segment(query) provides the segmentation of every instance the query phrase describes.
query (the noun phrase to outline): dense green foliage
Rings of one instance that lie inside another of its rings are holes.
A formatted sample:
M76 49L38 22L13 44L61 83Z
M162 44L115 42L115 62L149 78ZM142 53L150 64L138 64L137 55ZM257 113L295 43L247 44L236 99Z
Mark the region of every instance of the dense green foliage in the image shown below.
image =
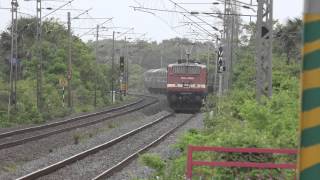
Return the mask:
M167 169L165 173L160 176L160 179L184 179L184 175L186 167L186 155L188 144L226 147L294 148L297 148L297 143L299 99L299 94L300 56L291 56L298 51L300 41L295 38L295 44L291 45L289 56L296 61L288 60L288 53L287 49L278 47L283 43L285 38L281 36L275 40L275 47L280 48L274 51L273 62L273 94L272 98L263 98L261 104L257 102L255 96L255 66L253 46L249 43L245 46L240 47L237 52L237 60L233 66L233 85L232 89L227 96L220 97L214 96L209 96L205 110L205 129L200 131L198 130L191 130L182 136L176 146L182 153L179 157L172 160L166 165ZM236 177L242 179L255 179L259 178L266 179L271 175L285 179L292 179L294 176L292 171L264 170L255 170L247 168L212 168L202 167L200 168L194 168L193 173L208 179L233 179ZM295 162L297 157L287 156L275 156L250 154L224 153L195 153L194 158L199 160L234 161L269 162ZM291 19L287 25L280 25L284 29L288 28L292 26ZM301 26L296 27L301 29ZM301 22L296 20L297 23Z
M62 87L59 83L59 79L66 79L67 73L68 51L68 33L66 27L52 19L47 20L43 22L42 48L43 68L43 104L41 111L37 108L36 101L36 68L38 63L37 48L37 44L35 40L35 32L36 26L35 19L23 19L18 20L19 28L18 45L19 49L18 54L18 58L21 64L18 73L19 79L17 82L17 107L12 106L11 116L9 120L7 114L9 87L10 57L11 41L10 26L7 31L2 32L0 42L0 126L8 126L16 124L40 123L51 118L64 116L70 113L92 111L94 108L94 98L95 80L97 83L97 108L110 104L109 96L111 76L112 73L110 64L102 63L96 64L93 48L89 46L76 36L72 36L72 79L71 83L73 108L67 108L67 87L65 87L65 105L63 108L62 93ZM116 80L117 74L116 70L114 77Z
M191 51L191 59L199 60L205 63L207 62L208 52L211 60L215 53L212 42L207 42L203 43L199 42L193 43L189 40L184 38L173 38L175 39L164 40L160 43L154 42L139 41L125 42L122 40L117 40L115 44L116 51L121 55L128 54L129 60L132 64L136 64L140 66L144 69L155 69L161 67L161 56L163 61L162 63L162 67L166 67L167 64L174 63L179 59L186 59L186 50ZM99 41L98 46L99 47L98 52L99 52L98 59L99 62L107 62L111 61L112 49L112 40L108 39ZM88 44L93 47L96 46L95 42L89 42Z

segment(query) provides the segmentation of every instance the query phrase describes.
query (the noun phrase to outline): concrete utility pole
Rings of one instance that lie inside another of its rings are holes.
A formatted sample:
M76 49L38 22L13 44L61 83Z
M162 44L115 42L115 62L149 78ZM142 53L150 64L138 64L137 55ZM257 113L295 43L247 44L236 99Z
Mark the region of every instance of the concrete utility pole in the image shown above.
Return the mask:
M10 120L11 109L11 105L14 104L15 104L16 107L16 100L17 102L16 95L16 89L17 74L18 67L17 69L18 62L17 55L18 55L18 51L17 40L18 32L17 27L18 29L17 23L18 25L17 12L18 4L17 0L12 0L11 3L12 22L11 27L11 47L10 66L10 91L8 99L8 119ZM14 83L13 80L13 75L14 77Z
M96 41L95 54L96 58L95 67L95 78L94 82L95 80L94 89L95 87L94 96L94 107L96 107L97 101L97 71L98 65L97 67L98 59L97 61L98 55L98 48L99 32L99 25L97 25L96 30Z
M67 76L68 84L68 107L71 108L72 106L72 86L71 82L72 78L72 41L71 24L71 14L72 13L68 12L68 36L69 34L68 41L68 72Z
M320 63L319 54L320 48L319 44L320 38L319 34L320 30L320 1L314 0L304 0L305 7L304 18L304 45L302 54L303 58L302 82L302 90L300 122L300 147L299 149L298 171L297 179L304 180L315 180L319 179L320 163L320 138L319 134L320 130L320 101L319 103L320 95L320 70L319 61Z
M124 89L124 93L125 97L127 95L128 85L128 63L129 65L128 52L127 38L125 35L124 42L124 53L123 53L125 61L124 76L124 85L125 85Z
M161 53L160 64L160 68L163 68L163 50L161 48Z
M112 34L113 39L112 44L112 69L111 74L112 72L111 79L111 94L112 104L113 104L115 99L114 96L115 96L114 91L114 68L115 52L115 31L113 31L113 36Z
M43 66L42 57L42 5L41 0L37 0L36 5L36 10L37 14L36 18L37 24L37 29L36 33L37 33L36 37L37 43L37 56L38 60L37 67L37 106L40 112L42 111L42 70Z
M210 69L209 71L210 61L210 45L208 42L207 49L207 74L210 75Z
M14 14L14 28L13 26L14 31L13 36L14 36L13 41L14 39L14 46L13 44L14 49L13 54L13 59L11 60L15 60L14 73L14 82L13 95L13 99L12 99L14 104L15 110L17 107L17 90L18 72L19 61L18 58L18 15L17 10L18 6L18 2L16 2L16 6Z
M273 0L259 0L258 3L257 20L256 49L256 95L257 101L260 101L262 96L272 97L272 42L273 36L272 38L273 24Z
M127 42L128 44L126 37L125 39L125 48L126 52L125 50L126 67L125 73L126 83L126 90L125 95L129 94L128 93L129 81L129 48Z
M233 71L234 55L235 48L234 43L234 31L235 25L234 27L235 20L235 16L231 16L231 30L229 42L230 52L229 57L230 55L229 68L230 70L228 72L229 79L228 84L229 82L228 87L228 89L230 89L232 85L232 77Z

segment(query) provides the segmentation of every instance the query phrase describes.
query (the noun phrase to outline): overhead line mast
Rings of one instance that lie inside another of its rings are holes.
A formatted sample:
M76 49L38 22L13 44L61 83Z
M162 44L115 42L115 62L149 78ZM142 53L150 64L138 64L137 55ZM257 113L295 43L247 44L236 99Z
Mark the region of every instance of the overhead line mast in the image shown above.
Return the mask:
M17 89L17 83L16 83L18 76L17 72L18 68L17 69L18 61L18 51L17 40L18 32L17 27L18 29L17 12L18 4L17 0L12 0L11 3L12 22L11 27L11 47L10 66L10 73L9 77L10 85L10 90L8 104L8 120L10 120L11 110L12 103L13 104L14 104L16 108L16 104L17 98L16 99Z
M256 26L257 24L256 43L256 94L257 102L261 100L262 96L271 97L272 95L272 56L273 22L273 0L259 0L258 3L257 21Z
M41 112L42 110L42 77L43 73L42 72L43 68L42 55L42 2L41 0L37 0L36 3L36 14L37 12L36 19L37 24L36 37L37 55L37 61L38 59L37 66L37 106L39 111Z
M99 30L100 26L98 25L97 24L96 31L96 37L95 52L96 59L95 60L95 70L96 68L95 72L94 89L95 87L94 94L94 107L98 106L97 105L97 82L98 84L97 80L98 82L97 77L98 77L97 72L98 64L97 66L98 60L98 48L99 34Z
M71 108L72 106L72 40L71 23L71 14L72 13L68 12L68 72L67 76L68 86L68 107Z

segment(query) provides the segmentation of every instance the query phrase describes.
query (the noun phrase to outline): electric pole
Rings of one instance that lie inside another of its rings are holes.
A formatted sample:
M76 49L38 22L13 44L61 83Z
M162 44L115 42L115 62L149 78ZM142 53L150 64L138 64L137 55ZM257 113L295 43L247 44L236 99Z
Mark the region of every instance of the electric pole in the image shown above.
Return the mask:
M124 65L125 63L124 72L124 93L125 97L127 95L128 83L128 62L129 64L128 55L128 51L127 38L125 35L124 42L124 54L123 52L125 61Z
M207 74L210 75L209 67L210 63L210 45L208 42L207 49Z
M39 111L41 112L42 110L42 70L43 66L42 61L42 5L41 0L37 0L36 7L37 14L36 18L37 24L37 33L36 37L37 43L37 56L38 60L37 67L37 106Z
M272 38L273 20L273 0L259 0L258 3L257 20L256 49L256 95L257 101L260 101L262 96L271 97L272 95L272 42L273 36Z
M163 50L161 46L161 53L160 64L160 68L163 68Z
M95 81L94 88L95 88L94 93L94 107L96 107L97 101L97 71L98 65L97 67L98 59L97 61L98 55L98 48L99 32L99 25L97 25L96 30L96 42L95 53L96 57L95 68L95 79L94 83Z
M114 66L115 52L115 31L113 31L113 36L112 34L113 39L112 44L112 69L111 74L112 72L111 79L111 93L112 105L114 102L114 72L115 74L114 70Z
M229 69L231 69L227 72L229 73L228 89L230 89L232 85L232 79L233 71L234 55L234 30L235 16L231 16L231 30L229 42L230 52L230 56Z
M71 14L72 13L68 12L68 44L68 72L67 76L68 86L68 107L71 108L72 106L72 92L71 94L72 88L71 82L72 78L72 41L71 24Z
M129 54L128 45L125 37L126 47L125 45L126 53L125 52L126 59L125 57L126 61L126 72L125 70L126 74L125 72L126 76L125 74L126 80L126 92L125 96L126 95L128 94L129 80Z
M215 63L214 66L214 76L212 84L213 82L213 92L216 93L218 92L219 84L218 74L219 74L220 77L220 73L218 73L218 56L218 51L216 51L216 61L212 61ZM216 41L215 48L218 49L219 45L219 39L217 35L216 37Z
M18 52L17 41L18 32L17 34L17 23L18 25L17 16L17 12L18 4L17 0L12 0L11 3L11 13L12 17L11 28L11 46L10 65L10 73L9 77L10 85L10 91L8 99L8 120L10 120L11 110L11 105L14 104L16 108L16 93L17 69L18 61L17 56ZM13 80L13 75L14 77L14 83ZM15 65L15 69L14 67Z

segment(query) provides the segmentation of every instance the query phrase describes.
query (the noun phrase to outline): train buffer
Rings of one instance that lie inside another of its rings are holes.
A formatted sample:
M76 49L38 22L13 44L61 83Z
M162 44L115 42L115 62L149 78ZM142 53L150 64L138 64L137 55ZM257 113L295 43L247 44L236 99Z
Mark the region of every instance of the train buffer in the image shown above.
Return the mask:
M195 146L189 145L187 155L186 180L192 180L193 176L193 167L206 166L212 167L235 168L240 168L263 169L276 169L281 170L279 169L284 169L296 171L296 163L285 163L263 162L252 162L220 161L206 161L194 160L193 153L205 152L206 153L236 153L241 154L270 155L291 155L296 156L298 152L296 149L282 149L260 148L233 148L219 147L199 146Z

